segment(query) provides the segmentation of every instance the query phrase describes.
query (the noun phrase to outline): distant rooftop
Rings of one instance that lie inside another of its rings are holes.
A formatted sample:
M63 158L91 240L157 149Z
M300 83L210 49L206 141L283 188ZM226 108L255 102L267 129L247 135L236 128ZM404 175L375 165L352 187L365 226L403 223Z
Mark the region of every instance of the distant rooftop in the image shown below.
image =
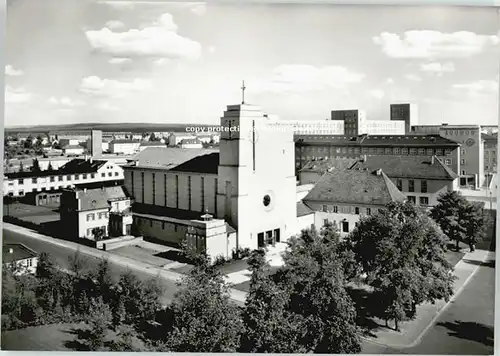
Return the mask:
M110 201L127 199L128 195L124 187L120 186L115 186L109 187L110 186L106 187L91 189L81 189L75 190L75 194L81 203L80 207L80 211L87 211L91 210L104 209L109 207Z
M341 170L330 173L325 173L319 180L308 194L303 200L306 205L310 202L319 202L358 205L385 205L394 201L405 201L405 197L392 182L383 171L370 172L366 171L346 170Z
M365 135L367 134L353 137L333 135L295 135L295 141L300 145L323 145L328 144L334 146L342 145L343 146L349 146L366 147L395 145L408 147L437 146L457 147L461 145L458 143L438 135Z
M92 173L96 173L100 167L101 167L108 162L105 160L89 160L77 158L70 161L65 164L58 169L51 171L47 170L36 172L30 171L10 173L3 174L9 179L26 178L45 177L52 176L73 174Z

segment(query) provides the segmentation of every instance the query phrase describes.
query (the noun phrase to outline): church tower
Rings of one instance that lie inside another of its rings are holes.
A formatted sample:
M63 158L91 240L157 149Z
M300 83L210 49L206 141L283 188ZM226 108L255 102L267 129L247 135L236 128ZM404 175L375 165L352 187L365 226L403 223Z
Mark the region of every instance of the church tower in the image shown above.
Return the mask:
M272 242L284 241L295 231L296 219L296 180L294 168L294 150L293 131L287 130L277 131L276 127L269 125L269 120L259 107L246 104L243 99L242 104L228 106L221 120L220 158L218 172L217 201L217 218L223 218L237 230L237 247L254 249Z

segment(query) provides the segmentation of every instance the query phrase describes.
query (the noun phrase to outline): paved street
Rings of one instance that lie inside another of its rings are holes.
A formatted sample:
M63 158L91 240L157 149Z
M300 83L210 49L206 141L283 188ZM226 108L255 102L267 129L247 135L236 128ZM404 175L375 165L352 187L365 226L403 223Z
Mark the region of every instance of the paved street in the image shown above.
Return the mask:
M493 355L494 296L494 289L495 269L490 266L482 266L457 297L441 315L435 325L428 330L419 344L414 347L400 350L390 349L382 346L364 343L363 353L378 354L444 354L467 355Z
M23 235L19 233L10 231L3 229L3 243L9 243L13 242L22 243L39 253L44 252L49 253L57 263L59 265L64 268L69 268L68 258L75 253L73 250L52 244ZM161 278L159 280L165 291L163 302L167 303L171 301L175 292L178 288L174 282ZM110 263L112 277L118 279L120 274L124 272L124 268L121 266ZM140 280L145 280L150 279L152 275L133 269L134 274L136 274ZM90 267L97 267L100 259L93 257L83 255L88 259Z

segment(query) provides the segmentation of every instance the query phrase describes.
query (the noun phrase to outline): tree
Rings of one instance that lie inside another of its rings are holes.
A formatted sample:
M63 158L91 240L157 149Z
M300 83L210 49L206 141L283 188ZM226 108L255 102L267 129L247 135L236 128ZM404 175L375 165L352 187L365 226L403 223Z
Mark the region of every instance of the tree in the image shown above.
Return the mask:
M98 298L97 300L92 301L89 311L88 320L87 318L86 322L90 327L90 329L86 339L87 345L90 351L98 351L102 349L104 345L105 337L107 336L108 330L111 324L112 315L108 305L103 302L102 298Z
M36 277L40 279L52 279L56 273L57 269L55 264L50 254L46 253L47 252L42 252L39 257L38 260L36 271Z
M408 319L414 318L416 314L416 306L424 302L434 302L440 299L448 300L453 293L453 282L455 278L451 273L453 268L445 259L445 255L447 239L437 224L417 207L409 203L390 203L377 214L361 218L357 226L348 237L347 241L367 276L366 283L375 289L374 294L380 302L378 306L378 315L386 320L395 320L395 330L399 330L399 322Z
M105 236L105 229L101 227L97 227L92 229L92 233L94 237L95 241L101 241Z
M38 159L34 157L33 162L31 169L34 172L40 172L41 170Z
M484 203L469 202L466 198L462 196L460 192L453 191L449 191L442 194L438 197L438 204L431 210L431 217L438 223L442 230L450 239L455 241L456 245L456 250L459 251L459 243L463 242L468 244L471 251L474 251L476 243L480 241L485 235L489 220L484 213Z
M287 310L289 295L270 278L264 250L258 250L253 252L248 262L252 275L250 282L250 289L246 300L242 318L244 325L244 331L241 337L241 344L239 352L250 353L305 353L309 350L304 346L303 332L304 320L298 315Z
M282 286L290 295L289 310L297 314L304 320L303 324L304 340L303 345L308 352L321 353L357 353L361 351L358 330L355 322L356 314L354 304L345 288L347 281L345 276L342 256L343 250L338 248L340 237L337 231L328 226L318 234L315 230L304 230L300 236L289 239L289 247L283 256L284 264L277 276Z
M206 258L193 267L188 276L184 278L179 290L176 294L171 306L173 315L171 331L167 333L167 343L169 351L182 352L236 352L238 348L242 326L239 310L230 300L228 287L220 271L210 263L210 259Z

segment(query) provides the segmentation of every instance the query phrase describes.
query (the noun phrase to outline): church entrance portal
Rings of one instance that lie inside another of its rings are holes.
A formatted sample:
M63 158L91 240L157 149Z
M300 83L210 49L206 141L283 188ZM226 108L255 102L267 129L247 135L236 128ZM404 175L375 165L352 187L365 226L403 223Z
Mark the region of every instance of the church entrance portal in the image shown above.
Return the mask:
M273 245L274 246L276 242L280 242L280 229L275 229L273 230L269 230L264 232L258 233L258 246L259 248L263 248L269 245Z

